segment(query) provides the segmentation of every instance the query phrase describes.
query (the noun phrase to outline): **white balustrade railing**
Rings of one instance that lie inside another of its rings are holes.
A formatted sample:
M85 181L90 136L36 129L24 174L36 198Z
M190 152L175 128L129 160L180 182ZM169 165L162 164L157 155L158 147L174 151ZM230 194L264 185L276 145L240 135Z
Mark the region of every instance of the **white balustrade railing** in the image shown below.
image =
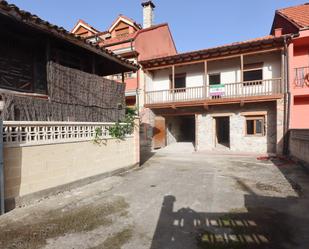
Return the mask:
M91 123L83 122L46 122L8 121L3 121L3 138L4 146L29 145L50 144L72 142L84 141L88 141L93 140L96 134L96 129L99 128L102 130L102 136L99 137L103 139L112 138L109 134L109 128L115 124L113 123L99 123L95 122Z
M258 96L266 96L279 94L283 93L283 90L281 78L276 78L272 79L267 79L263 80L251 81L232 83L221 84L221 93L215 94L211 93L211 85L203 86L182 88L172 89L153 91L149 91L145 93L145 100L146 104L169 103L190 101L205 100L220 99L243 98Z

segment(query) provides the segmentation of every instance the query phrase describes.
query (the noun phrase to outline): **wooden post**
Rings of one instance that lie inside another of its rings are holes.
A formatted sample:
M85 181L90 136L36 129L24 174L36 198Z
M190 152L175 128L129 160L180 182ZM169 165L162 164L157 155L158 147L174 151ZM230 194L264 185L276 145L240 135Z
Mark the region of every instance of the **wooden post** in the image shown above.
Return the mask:
M125 79L124 72L121 73L122 77L122 83L125 83Z
M95 55L93 55L92 58L92 74L96 74L96 62Z
M172 94L173 99L173 103L175 99L175 65L173 65L172 68L172 92L173 96Z
M207 98L208 86L208 79L207 81L208 70L207 65L208 67L208 63L205 59L204 64L204 91L205 97L204 95L205 100Z
M244 58L242 53L240 56L241 67L240 74L240 80L241 84L239 85L240 89L239 90L240 90L240 94L242 94L243 84L244 79L243 75L244 71L243 73L244 69ZM238 89L238 87L236 87L237 91Z

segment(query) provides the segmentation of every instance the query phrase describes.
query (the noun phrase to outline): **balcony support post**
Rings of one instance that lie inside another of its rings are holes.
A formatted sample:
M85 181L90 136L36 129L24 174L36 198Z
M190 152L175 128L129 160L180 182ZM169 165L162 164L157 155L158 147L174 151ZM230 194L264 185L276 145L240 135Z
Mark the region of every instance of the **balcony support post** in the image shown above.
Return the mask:
M122 79L122 83L125 83L125 77L123 72L121 73Z
M175 65L172 65L172 91L173 103L175 100Z
M208 72L208 67L207 69L208 63L206 59L204 62L204 96L205 94L204 99L205 99L207 98L208 84L207 76Z
M243 73L244 69L244 57L242 53L240 56L240 65L241 63L240 68L240 80L241 84L239 85L240 89L238 90L240 90L240 94L242 94L243 90L242 92L244 77L243 78L244 71ZM238 87L235 88L238 89ZM237 93L238 95L238 92Z

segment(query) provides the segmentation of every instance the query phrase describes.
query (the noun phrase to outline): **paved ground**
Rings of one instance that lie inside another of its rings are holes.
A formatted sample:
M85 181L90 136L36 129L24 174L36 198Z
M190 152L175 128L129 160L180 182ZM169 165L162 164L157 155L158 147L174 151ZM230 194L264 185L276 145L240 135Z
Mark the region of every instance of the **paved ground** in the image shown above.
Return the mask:
M168 148L157 153L139 169L120 176L108 178L90 185L54 196L29 206L17 209L0 218L0 248L9 249L13 248L76 249L154 249L247 248L294 248L309 249L309 176L298 166L274 158L259 160L252 156L208 154L182 151L173 154Z

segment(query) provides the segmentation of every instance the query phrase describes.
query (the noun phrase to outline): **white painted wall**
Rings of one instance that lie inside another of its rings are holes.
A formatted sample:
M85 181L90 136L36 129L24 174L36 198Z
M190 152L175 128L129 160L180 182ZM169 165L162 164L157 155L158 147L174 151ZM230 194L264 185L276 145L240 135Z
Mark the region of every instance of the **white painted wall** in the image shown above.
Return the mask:
M240 58L234 58L232 59L213 61L208 62L208 74L221 73L221 81L226 84L231 83L240 82L241 79L240 74ZM244 57L244 64L254 63L258 63L263 62L264 65L263 70L263 78L265 79L280 78L281 74L281 57L279 52L274 53L263 54ZM204 71L204 67L203 63L202 63L178 67L176 67L175 72L176 74L181 73L186 73L186 86L188 87L203 86ZM169 78L172 73L172 68L153 71L152 78L147 81L147 91L151 91L168 90L170 86L170 82Z

